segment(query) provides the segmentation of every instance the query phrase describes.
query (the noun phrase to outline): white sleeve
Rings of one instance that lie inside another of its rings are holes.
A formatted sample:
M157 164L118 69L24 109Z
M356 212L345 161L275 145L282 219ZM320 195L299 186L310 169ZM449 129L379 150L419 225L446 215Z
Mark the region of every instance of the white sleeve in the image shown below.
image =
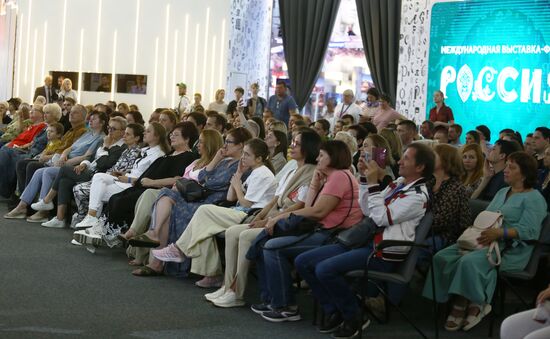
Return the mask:
M274 176L268 176L265 172L254 171L247 179L245 182L247 189L244 198L249 201L254 203L259 202L262 198L269 190L273 190ZM259 172L255 174L254 172Z

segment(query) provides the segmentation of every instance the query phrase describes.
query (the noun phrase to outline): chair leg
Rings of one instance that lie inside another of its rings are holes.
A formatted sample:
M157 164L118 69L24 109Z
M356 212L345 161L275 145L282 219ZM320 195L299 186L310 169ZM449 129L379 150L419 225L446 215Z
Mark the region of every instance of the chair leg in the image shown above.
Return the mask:
M407 322L419 333L423 338L428 339L428 338L420 328L416 326L406 314L402 311L398 305L394 305L393 303L389 302L388 301L388 305L385 306L387 307L390 305L394 307ZM380 292L381 293L383 294L385 299L389 299L386 293L377 285L376 285Z
M433 272L434 272L433 263L433 254L432 257L430 261L430 269L432 273L431 275L432 293L433 306L434 318L434 323L435 339L439 339L438 315L438 306L435 295L435 289L436 291L435 282L435 278ZM435 244L434 247L435 249Z

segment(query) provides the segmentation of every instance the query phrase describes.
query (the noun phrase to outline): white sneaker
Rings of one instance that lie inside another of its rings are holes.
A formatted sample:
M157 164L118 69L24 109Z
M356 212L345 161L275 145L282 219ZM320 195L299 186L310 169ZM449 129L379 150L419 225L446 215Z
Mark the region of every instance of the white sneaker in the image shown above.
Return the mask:
M50 221L45 222L41 224L41 226L51 228L64 228L65 226L65 222L61 220L57 219L57 217L53 217Z
M212 303L216 306L224 308L237 307L244 306L245 304L244 300L240 299L237 299L236 293L232 290L228 290L224 295L212 301Z
M99 219L90 215L86 215L86 217L81 221L75 225L75 228L78 229L84 228L88 228L93 226L99 222Z
M226 293L225 288L225 286L223 286L214 292L205 294L204 296L207 300L212 302L214 300L221 297L222 296Z
M38 202L31 204L31 208L34 210L39 211L47 211L52 210L54 209L54 205L53 202L45 203L41 198Z
M101 246L102 242L102 235L90 234L86 232L88 229L84 230L75 231L73 234L73 240L81 244L82 245L90 245L98 247Z

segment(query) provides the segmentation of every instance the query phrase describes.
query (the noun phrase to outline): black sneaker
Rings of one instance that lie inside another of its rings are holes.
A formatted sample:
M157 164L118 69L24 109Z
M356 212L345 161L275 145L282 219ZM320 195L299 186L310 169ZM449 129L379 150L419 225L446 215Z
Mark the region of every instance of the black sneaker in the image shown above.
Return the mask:
M370 325L370 319L368 319L362 323L360 322L358 318L356 318L352 320L345 320L339 328L332 334L332 338L338 339L342 339L355 338L359 333L360 326L363 331Z
M323 324L318 328L318 329L320 333L331 333L337 330L343 322L343 318L341 317L340 313L337 312L325 317Z
M301 320L301 317L299 313L297 308L294 309L287 307L284 308L276 309L266 312L264 312L260 315L266 320L271 322L275 322L296 321Z
M260 315L266 312L272 311L272 309L270 305L266 303L262 303L260 304L255 304L251 305L250 309L255 313Z

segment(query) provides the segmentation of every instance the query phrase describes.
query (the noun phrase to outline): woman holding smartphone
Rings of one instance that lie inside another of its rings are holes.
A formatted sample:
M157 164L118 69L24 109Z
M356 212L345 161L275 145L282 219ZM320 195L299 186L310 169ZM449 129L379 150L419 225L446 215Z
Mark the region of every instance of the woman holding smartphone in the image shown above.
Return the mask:
M364 140L361 151L361 156L359 160L358 167L359 171L365 168L367 163L376 166L378 175L378 183L384 188L395 179L392 168L395 164L395 161L391 155L392 153L391 149L385 138L377 134L371 134L366 138Z

